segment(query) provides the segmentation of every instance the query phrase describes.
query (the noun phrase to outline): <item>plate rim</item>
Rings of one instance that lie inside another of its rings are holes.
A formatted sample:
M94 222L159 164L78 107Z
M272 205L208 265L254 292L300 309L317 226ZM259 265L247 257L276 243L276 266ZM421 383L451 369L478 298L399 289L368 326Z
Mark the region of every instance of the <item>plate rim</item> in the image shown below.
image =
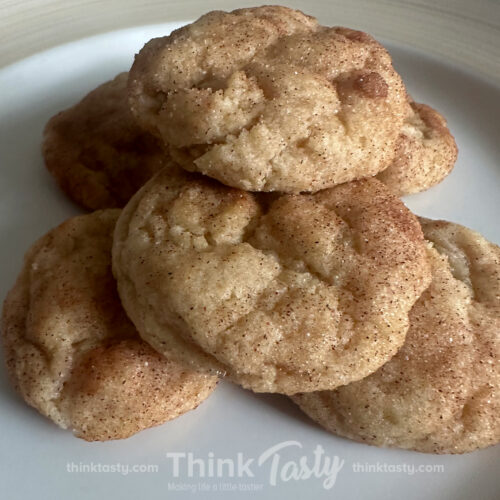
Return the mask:
M500 2L493 0L407 0L325 0L289 0L282 3L295 8L302 8L308 13L316 16L325 24L340 24L365 30L379 38L413 47L478 73L500 85ZM172 0L152 0L146 4L137 0L108 0L101 2L92 1L34 0L27 2L12 2L8 0L0 0L0 68L4 67L47 49L94 35L136 26L182 21L196 18L209 10L219 9L226 10L255 5L256 1L220 0L211 0L209 6L205 0L186 0L179 2Z

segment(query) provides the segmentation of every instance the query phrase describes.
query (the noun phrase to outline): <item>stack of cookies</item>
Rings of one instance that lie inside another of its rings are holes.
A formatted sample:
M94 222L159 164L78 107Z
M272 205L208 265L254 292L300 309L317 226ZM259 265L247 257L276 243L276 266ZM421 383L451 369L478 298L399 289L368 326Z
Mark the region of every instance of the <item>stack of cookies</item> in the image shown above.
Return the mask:
M27 254L24 269L4 305L3 334L10 377L27 402L61 426L90 441L122 438L191 410L211 393L221 376L255 392L288 394L310 417L335 434L371 444L439 453L461 453L500 442L500 248L469 229L449 222L417 219L398 196L425 190L442 180L452 170L458 151L444 118L429 106L412 101L386 50L368 34L345 28L320 26L314 18L281 6L207 13L194 23L147 43L137 56L131 69L93 91L75 106L53 117L46 126L43 149L46 165L64 191L81 206L95 212L68 220L38 241Z

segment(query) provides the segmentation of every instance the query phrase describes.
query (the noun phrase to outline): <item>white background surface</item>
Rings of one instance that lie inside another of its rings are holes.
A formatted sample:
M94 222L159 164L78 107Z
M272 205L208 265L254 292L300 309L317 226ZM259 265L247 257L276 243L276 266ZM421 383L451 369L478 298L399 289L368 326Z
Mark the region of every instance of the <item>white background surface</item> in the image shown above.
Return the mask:
M257 498L318 498L500 499L500 446L462 456L438 456L369 447L329 435L311 422L285 396L257 395L223 382L213 395L195 411L163 426L143 432L127 440L107 443L86 443L59 429L26 406L9 386L2 366L0 373L0 498L17 499L146 498L242 498L254 496L250 493L172 493L167 483L209 484L211 488L222 483L263 485ZM41 132L44 124L51 115L74 102L98 84L130 66L133 54L151 37L169 32L173 25L133 29L89 39L42 53L0 71L0 263L0 298L4 297L20 269L23 253L36 238L78 210L60 193L44 169L40 153ZM416 100L432 104L447 117L460 149L459 160L453 173L440 185L425 193L405 199L410 208L420 215L457 221L477 230L500 244L499 208L500 166L500 87L442 60L430 58L400 44L390 44L396 65ZM255 477L211 479L189 478L181 466L181 478L172 478L172 461L166 458L166 452L192 452L197 457L236 458L238 453L256 460L263 451L278 443L291 440L299 442L303 448L291 447L282 452L280 464L306 456L312 461L314 448L320 443L328 456L336 456L345 461L332 490L324 491L321 479L281 482L270 486L270 463L252 467ZM122 474L101 472L87 473L67 472L67 463L109 466L113 464L156 464L159 472ZM373 465L405 465L441 464L445 472L408 474L403 472L355 473L352 466L355 462Z
M366 30L375 36L397 41L405 41L410 45L460 64L500 81L500 0L287 0L286 5L304 10L322 20L325 24L342 25ZM127 27L197 18L207 11L216 9L229 10L240 7L259 5L255 0L8 0L0 0L0 67L42 50L87 36Z

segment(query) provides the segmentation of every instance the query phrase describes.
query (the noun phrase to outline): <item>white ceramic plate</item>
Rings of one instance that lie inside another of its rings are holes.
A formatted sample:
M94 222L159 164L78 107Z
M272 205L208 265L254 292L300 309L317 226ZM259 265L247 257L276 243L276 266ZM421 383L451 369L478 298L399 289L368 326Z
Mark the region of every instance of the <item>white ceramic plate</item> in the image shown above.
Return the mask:
M308 420L285 396L256 395L225 382L196 410L158 428L150 429L124 441L88 444L53 425L24 404L8 384L3 365L0 371L0 498L10 499L53 499L114 498L121 499L208 498L313 498L498 499L500 495L500 446L461 456L438 456L365 446L332 436ZM40 152L41 133L45 122L54 113L71 104L95 86L130 66L133 55L149 38L166 33L181 23L130 29L89 38L43 52L0 70L0 259L1 264L0 299L12 285L21 266L22 255L32 242L52 227L78 211L60 192L44 168ZM400 43L388 43L396 64L414 98L439 108L448 119L461 151L454 172L440 185L425 193L406 198L409 207L420 215L457 221L482 232L488 238L500 244L499 210L500 154L498 135L500 128L500 85L437 59L429 57ZM296 480L288 477L300 459L312 466L318 445L325 451L320 463L323 467L327 456L340 468L336 477L322 475ZM181 453L177 478L172 457L168 453ZM250 460L249 467L238 471L238 463ZM198 460L189 472L189 455ZM226 459L218 476L217 460ZM363 27L370 32L369 20ZM200 474L201 463L206 475Z

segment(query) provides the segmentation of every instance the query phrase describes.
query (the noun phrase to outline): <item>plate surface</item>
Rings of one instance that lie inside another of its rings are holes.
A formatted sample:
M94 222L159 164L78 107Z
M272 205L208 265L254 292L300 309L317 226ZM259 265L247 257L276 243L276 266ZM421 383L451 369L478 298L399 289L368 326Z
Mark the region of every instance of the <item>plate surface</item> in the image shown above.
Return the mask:
M0 370L0 466L1 496L6 499L107 498L127 499L206 498L312 498L498 499L500 490L500 446L461 456L439 456L370 447L332 436L313 424L284 396L256 395L225 382L198 409L160 427L145 431L125 441L88 444L62 431L24 404L9 386L2 363ZM23 253L38 236L78 211L59 191L43 166L40 149L42 127L52 114L72 104L97 85L131 66L132 56L149 38L165 34L182 23L170 23L109 33L51 49L0 70L0 235L0 299L5 296L21 267ZM400 44L387 43L398 69L415 99L433 105L447 117L460 149L459 159L454 171L443 183L427 192L404 199L410 208L419 215L456 221L477 230L496 243L500 243L500 200L500 146L497 133L500 129L500 85ZM316 456L323 467L329 457L331 475L316 474L298 479L289 478L301 460L312 467ZM179 466L176 477L175 460Z

